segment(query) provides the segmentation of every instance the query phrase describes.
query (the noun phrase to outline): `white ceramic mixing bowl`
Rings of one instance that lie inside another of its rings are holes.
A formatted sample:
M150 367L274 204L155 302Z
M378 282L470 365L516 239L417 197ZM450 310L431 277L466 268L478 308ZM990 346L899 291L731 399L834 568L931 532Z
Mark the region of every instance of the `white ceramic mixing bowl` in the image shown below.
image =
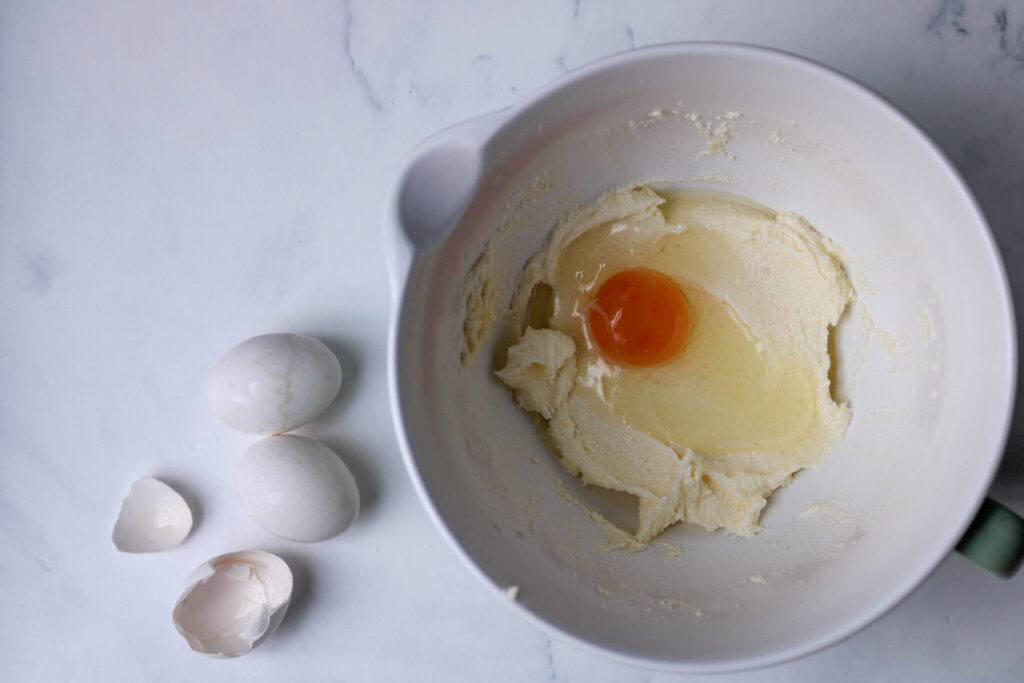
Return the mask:
M955 546L983 500L1001 456L1009 421L1015 378L1015 333L1005 275L985 221L966 187L934 145L900 113L861 86L823 67L778 52L733 45L682 43L634 51L571 73L519 106L446 130L421 147L398 184L388 220L395 302L391 333L390 379L396 426L409 471L430 513L461 555L495 590L518 586L517 610L585 647L637 665L691 672L732 670L780 662L831 644L874 620L908 594ZM494 258L500 307L508 304L517 274L565 210L611 187L639 179L659 179L690 187L723 190L802 215L847 250L874 326L858 372L854 353L843 359L854 417L841 450L816 470L803 472L773 497L762 518L763 532L748 541L677 524L644 552L610 551L600 527L587 517L587 507L628 520L631 501L583 487L549 456L531 424L492 373L502 339L500 321L470 368L460 369L464 276L488 243Z

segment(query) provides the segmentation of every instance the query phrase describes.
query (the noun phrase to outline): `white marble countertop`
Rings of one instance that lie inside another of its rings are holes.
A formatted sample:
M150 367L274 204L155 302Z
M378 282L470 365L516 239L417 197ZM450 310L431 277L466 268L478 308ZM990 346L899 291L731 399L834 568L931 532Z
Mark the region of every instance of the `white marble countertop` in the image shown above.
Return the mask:
M550 639L479 586L430 523L405 473L390 425L385 382L385 343L388 296L380 229L383 200L411 146L440 127L509 104L575 66L637 46L679 40L729 40L777 47L822 61L882 92L930 133L963 173L987 214L1007 263L1020 313L1024 296L1024 10L1021 0L754 2L449 2L412 0L315 2L36 2L11 0L0 5L0 674L3 681L96 680L374 681L449 680L668 681L678 677L627 668ZM303 431L326 441L350 463L363 493L363 514L351 532L329 542L307 546L274 539L249 522L234 495L231 466L248 439L217 425L205 402L205 378L218 355L240 340L270 330L319 335L341 357L346 377L341 397L325 416ZM720 680L1021 680L1024 576L1003 583L953 555L901 606L853 638L816 655L774 669L713 678ZM246 546L280 552L294 567L299 587L281 630L264 646L236 661L211 660L191 653L169 620L179 583L201 560ZM178 485L197 509L197 527L184 545L166 553L135 557L117 553L108 538L122 497L135 477L149 473ZM1018 409L1011 445L993 494L1024 511L1024 413Z

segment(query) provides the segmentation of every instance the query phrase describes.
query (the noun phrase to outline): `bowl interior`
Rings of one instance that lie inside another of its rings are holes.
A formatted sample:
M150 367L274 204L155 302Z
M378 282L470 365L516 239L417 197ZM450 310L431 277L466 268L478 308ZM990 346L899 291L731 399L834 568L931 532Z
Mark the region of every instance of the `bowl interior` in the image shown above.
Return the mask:
M419 255L410 274L398 324L397 387L413 469L445 529L473 563L496 587L519 586L517 606L574 639L635 662L685 670L725 669L774 662L825 646L875 618L907 593L949 552L987 487L1002 450L1013 381L1013 328L1004 276L983 220L949 165L907 121L875 97L825 69L780 54L727 46L676 46L638 52L577 73L519 109L485 146L485 174L471 205L443 243ZM588 517L587 507L628 522L633 499L584 488L549 456L531 424L493 374L504 338L500 320L469 370L459 368L463 276L488 243L495 258L500 305L507 306L519 271L563 212L606 189L639 179L734 193L776 209L795 210L846 250L872 329L863 353L844 353L840 367L855 416L840 451L816 470L802 472L769 501L758 537L744 541L678 524L642 553L610 550L611 538Z

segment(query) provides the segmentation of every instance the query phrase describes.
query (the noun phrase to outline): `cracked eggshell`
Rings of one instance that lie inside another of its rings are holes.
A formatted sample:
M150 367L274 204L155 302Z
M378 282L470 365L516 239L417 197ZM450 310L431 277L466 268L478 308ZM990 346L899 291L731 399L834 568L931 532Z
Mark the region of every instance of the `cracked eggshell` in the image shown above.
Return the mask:
M128 494L124 499L111 538L119 551L131 553L142 553L162 551L179 545L187 536L192 528L193 518L190 508L180 494L163 482L144 475L134 482Z
M329 406L339 391L342 381L342 371L339 361L323 343L311 337L292 334L269 334L251 338L230 349L214 367L208 382L208 400L217 418L229 427L247 433L268 435L290 431L316 418Z
M239 497L247 513L263 529L284 539L303 542L315 542L329 539L347 530L358 516L360 501L357 485L349 469L337 454L319 442L296 435L266 437L251 446L241 456L236 467L236 484Z
M259 551L241 551L218 556L201 565L186 579L185 586L174 607L172 617L175 626L193 650L210 656L233 657L245 654L272 634L285 615L293 589L292 571L279 556Z

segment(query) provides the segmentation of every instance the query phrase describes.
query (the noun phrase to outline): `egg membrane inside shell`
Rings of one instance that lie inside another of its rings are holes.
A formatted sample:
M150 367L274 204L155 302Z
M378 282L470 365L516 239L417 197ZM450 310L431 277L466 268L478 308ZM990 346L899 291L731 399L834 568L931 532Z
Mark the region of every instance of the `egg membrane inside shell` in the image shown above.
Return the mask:
M144 476L135 481L123 502L111 538L119 551L131 553L144 553L161 551L177 546L188 536L193 524L192 512L184 499L172 488L163 482L151 477Z
M242 656L272 634L283 618L290 600L293 586L292 574L286 563L276 555L257 551L244 551L219 556L198 567L186 581L186 585L174 608L172 617L176 627L193 650L204 654L228 657Z

